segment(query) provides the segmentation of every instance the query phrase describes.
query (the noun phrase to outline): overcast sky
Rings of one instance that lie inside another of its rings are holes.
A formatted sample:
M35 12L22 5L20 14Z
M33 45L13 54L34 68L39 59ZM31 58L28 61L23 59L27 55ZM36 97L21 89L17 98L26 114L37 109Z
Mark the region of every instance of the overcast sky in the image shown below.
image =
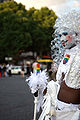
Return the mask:
M34 7L40 9L42 7L46 6L50 9L53 9L55 13L59 16L65 12L69 11L71 9L80 9L80 0L14 0L19 3L20 3L20 2L27 7L25 8L28 9L32 7Z

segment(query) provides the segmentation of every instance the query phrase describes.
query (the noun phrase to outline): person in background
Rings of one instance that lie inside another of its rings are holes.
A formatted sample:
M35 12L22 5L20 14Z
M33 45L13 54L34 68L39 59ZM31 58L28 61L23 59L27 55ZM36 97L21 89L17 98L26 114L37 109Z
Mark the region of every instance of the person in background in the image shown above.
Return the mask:
M13 65L9 64L8 69L8 74L10 78L12 76L11 72L12 66Z
M24 79L24 65L22 65L21 70L21 75Z
M36 73L37 66L38 62L36 61L34 61L32 65L33 73Z
M0 63L0 79L2 76L2 65Z
M27 74L29 77L31 69L31 64L29 63L27 63Z
M6 64L4 64L3 67L3 77L7 76L6 75Z

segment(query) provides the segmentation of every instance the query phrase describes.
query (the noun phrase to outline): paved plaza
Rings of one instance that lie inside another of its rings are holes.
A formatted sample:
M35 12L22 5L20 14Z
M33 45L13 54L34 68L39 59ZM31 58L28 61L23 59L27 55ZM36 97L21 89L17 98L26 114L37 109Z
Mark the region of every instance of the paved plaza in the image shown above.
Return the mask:
M33 98L32 93L31 95L30 90L26 82L25 83L26 77L26 76L23 78L22 79L20 75L13 75L10 77L4 77L0 78L0 120L32 120L33 118L33 108L34 110L33 106L34 108Z

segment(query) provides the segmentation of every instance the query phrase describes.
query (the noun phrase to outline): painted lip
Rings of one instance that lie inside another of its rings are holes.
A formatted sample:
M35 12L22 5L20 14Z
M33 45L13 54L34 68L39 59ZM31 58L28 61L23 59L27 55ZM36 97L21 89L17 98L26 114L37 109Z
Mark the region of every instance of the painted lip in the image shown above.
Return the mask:
M62 42L62 45L65 46L65 44L66 43Z

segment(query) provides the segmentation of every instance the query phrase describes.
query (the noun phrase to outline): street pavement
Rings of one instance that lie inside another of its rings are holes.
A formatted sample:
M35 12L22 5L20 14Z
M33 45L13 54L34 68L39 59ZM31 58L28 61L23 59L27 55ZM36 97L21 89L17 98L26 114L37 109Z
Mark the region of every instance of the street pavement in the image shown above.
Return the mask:
M11 77L7 76L9 77L4 77L0 78L0 120L32 120L33 118L34 104L34 100L33 96L30 91L29 87L25 81L26 79L26 75L23 79L20 75L12 75Z

